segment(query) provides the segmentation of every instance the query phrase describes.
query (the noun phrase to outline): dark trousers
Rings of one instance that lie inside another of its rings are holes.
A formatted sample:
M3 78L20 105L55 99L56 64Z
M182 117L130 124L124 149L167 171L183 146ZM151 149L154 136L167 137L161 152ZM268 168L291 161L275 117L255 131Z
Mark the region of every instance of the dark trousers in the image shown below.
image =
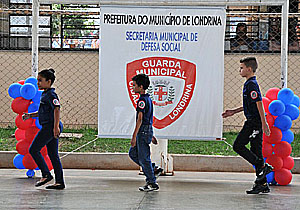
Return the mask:
M137 164L142 167L144 173L146 177L146 182L149 183L156 183L156 179L154 175L154 171L152 165L150 155L150 144L152 140L153 134L152 126L146 125L142 125L139 130L138 135L137 133L136 146L134 147L130 147L129 153L129 157Z
M45 177L51 174L47 165L43 157L40 152L42 148L46 145L48 153L48 155L52 163L55 175L55 179L56 183L60 183L63 184L64 182L63 175L63 171L60 159L58 153L58 138L54 138L53 129L53 124L44 124L46 125L42 125L42 127L34 139L29 149L29 152L35 161L42 173L42 176ZM62 124L60 124L60 129L62 133Z
M243 128L242 129L239 133L233 145L233 150L236 152L251 164L255 166L256 170L256 171L262 168L264 164L264 161L262 153L262 140L263 142L262 135L263 135L262 126L260 120L254 119L252 120L247 120L244 124ZM245 146L250 142L250 150Z

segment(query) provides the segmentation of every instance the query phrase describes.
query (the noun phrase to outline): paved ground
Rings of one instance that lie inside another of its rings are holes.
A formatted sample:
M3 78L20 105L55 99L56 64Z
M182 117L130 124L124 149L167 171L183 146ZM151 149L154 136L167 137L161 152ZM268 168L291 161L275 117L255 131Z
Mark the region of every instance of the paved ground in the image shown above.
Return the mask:
M140 175L135 171L65 170L65 176L67 188L61 191L47 190L43 187L35 188L34 184L39 178L31 179L27 178L25 174L26 170L8 169L0 169L0 209L47 209L51 210L58 209L146 209L206 209L204 210L216 209L220 210L227 209L233 210L237 209L241 210L250 209L277 209L284 210L291 209L293 210L300 209L300 175L293 175L293 182L288 186L272 186L270 194L252 195L246 195L245 190L251 188L254 178L254 174L240 173L217 173L195 172L175 172L175 176L164 176L159 178L160 191L144 193L138 191L138 186L144 185L144 177Z

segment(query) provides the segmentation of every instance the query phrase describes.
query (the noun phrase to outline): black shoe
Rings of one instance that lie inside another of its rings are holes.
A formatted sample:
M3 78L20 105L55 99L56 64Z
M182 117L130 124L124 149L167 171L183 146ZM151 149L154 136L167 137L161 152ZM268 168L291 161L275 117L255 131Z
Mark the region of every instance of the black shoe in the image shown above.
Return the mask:
M51 175L47 175L46 177L42 177L46 179L43 181L39 181L34 185L37 187L41 186L49 182L53 179L53 176Z
M249 194L254 194L265 193L269 193L270 191L270 189L267 183L263 183L265 184L254 184L252 189L251 190L247 190L246 193Z
M267 163L265 163L265 167L261 169L260 170L255 181L255 183L259 183L259 182L263 181L264 178L266 178L266 175L273 171L273 167Z
M145 186L139 187L139 190L142 191L147 192L157 190L159 189L159 187L157 183L147 183Z
M271 191L269 187L269 185L270 184L266 183L267 187L261 192L264 193L269 193Z
M60 190L65 189L65 185L63 184L53 184L55 185L50 185L46 186L46 189L53 189Z
M157 178L162 174L163 170L162 168L158 167L154 169L154 176Z

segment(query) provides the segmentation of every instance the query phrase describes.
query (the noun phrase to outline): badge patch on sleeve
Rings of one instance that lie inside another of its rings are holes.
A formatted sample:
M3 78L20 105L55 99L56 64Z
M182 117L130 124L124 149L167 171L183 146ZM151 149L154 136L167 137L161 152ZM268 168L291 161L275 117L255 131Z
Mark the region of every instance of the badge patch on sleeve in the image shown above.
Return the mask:
M58 99L54 99L53 102L53 103L55 106L59 106L60 104L59 100Z
M256 99L258 97L258 93L256 91L252 91L250 94L250 95L252 99Z
M145 107L145 102L144 101L140 101L138 104L138 107L142 109L146 108Z

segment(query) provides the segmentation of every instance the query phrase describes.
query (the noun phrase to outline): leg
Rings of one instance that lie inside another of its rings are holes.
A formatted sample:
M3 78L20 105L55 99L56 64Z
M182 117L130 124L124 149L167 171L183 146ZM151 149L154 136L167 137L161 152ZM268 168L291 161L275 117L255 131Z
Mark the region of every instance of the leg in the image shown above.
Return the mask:
M139 162L138 157L138 153L137 146L133 147L130 147L129 153L129 157L138 165L140 165Z
M41 149L51 140L51 136L47 126L43 126L34 139L29 149L29 152L35 161L42 173L43 178L44 177L51 176L51 174L45 161L43 157L40 152Z
M64 184L63 173L62 165L58 154L58 138L54 138L54 136L51 141L45 146L47 146L48 154L53 166L54 170L56 183L63 184Z
M142 133L138 133L137 138L137 146L139 163L142 167L144 173L146 177L146 182L151 183L156 183L156 178L155 178L150 157L150 148L149 144L151 143L152 138L152 134L150 133L146 133L140 132Z
M247 125L247 121L244 126L238 135L233 145L233 150L236 152L246 160L253 165L256 165L259 158L258 158L256 154L249 150L246 146L249 142L252 134L253 134L253 129Z
M255 137L251 139L250 144L251 147L250 148L251 152L255 154L257 156L257 160L255 166L258 169L262 168L264 164L264 161L262 151L262 131L261 129L257 129L257 133L258 132L256 136L253 136Z

